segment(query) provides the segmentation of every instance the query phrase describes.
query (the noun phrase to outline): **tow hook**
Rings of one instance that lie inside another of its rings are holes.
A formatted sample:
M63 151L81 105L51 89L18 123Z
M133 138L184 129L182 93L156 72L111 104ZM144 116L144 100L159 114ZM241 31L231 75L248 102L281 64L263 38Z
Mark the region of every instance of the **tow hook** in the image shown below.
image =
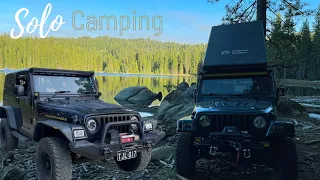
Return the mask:
M244 156L247 160L248 159L251 157L250 149L245 149L243 150L244 152Z
M240 150L241 152L242 147L240 143L238 142L231 142L230 145L231 147L235 148L235 150L239 152Z
M111 154L112 151L108 148L104 148L103 153L105 157L105 160L110 160L111 158L110 154Z
M215 147L211 146L210 149L210 154L213 156L215 156L218 149L218 147Z

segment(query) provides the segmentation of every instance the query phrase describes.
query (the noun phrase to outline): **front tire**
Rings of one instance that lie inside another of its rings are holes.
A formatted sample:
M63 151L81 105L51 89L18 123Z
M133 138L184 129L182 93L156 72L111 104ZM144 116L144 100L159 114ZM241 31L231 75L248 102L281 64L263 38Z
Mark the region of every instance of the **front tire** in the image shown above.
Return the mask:
M17 148L19 140L12 134L12 129L10 127L9 122L7 118L2 118L0 122L0 136L1 146L4 151L7 152L11 150L13 150Z
M124 171L128 172L132 172L144 170L148 165L151 159L151 149L143 149L142 151L137 153L137 157L136 158L123 161L118 161L115 157L115 161L119 168Z
M62 139L54 137L48 137L40 140L37 148L36 155L36 164L37 176L39 180L68 180L72 179L72 162L71 155L66 142Z
M177 174L178 174L187 178L191 177L194 171L196 163L197 157L197 150L193 143L194 143L194 138L191 133L181 133L179 136L177 144L176 155L176 168Z
M272 179L279 180L298 180L298 163L297 152L295 142L291 139L284 139L284 140L276 142L274 147L273 148L273 157L275 173Z

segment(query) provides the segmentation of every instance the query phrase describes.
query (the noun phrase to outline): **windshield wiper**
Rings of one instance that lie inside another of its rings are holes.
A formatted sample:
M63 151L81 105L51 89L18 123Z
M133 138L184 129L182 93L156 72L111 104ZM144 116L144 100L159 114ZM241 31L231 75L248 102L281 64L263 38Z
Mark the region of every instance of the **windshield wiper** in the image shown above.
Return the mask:
M252 96L255 94L249 93L245 94L232 94L227 96L231 96L242 97L240 96L244 97L253 98L255 100L259 100L259 98L255 96Z
M222 97L222 95L213 93L207 93L203 95L210 96L215 96L215 98L220 98L225 100L228 101L229 99L225 97Z
M83 91L85 92L81 92L81 94L92 94L97 92L91 91Z
M55 96L59 94L70 93L70 91L56 91L55 94L50 97L48 97L44 100L46 101L47 99L48 101L55 97Z

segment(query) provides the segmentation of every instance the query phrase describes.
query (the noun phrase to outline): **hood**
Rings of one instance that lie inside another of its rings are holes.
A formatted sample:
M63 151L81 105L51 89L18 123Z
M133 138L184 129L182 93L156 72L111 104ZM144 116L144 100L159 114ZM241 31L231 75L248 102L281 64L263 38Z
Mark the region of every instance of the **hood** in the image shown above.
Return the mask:
M93 115L119 114L137 113L134 111L126 109L121 106L104 102L100 100L94 100L90 99L92 100L80 100L58 101L53 101L39 102L37 105L39 114L55 116L64 118L71 119L75 116L76 116L81 119L83 119L88 116Z
M273 110L273 105L270 101L266 101L249 99L232 99L228 100L216 100L201 102L196 104L195 111L198 112L202 112L206 111L215 112L231 112L229 111L236 112L246 112L250 113L250 112L254 113L259 112L264 113L268 113Z

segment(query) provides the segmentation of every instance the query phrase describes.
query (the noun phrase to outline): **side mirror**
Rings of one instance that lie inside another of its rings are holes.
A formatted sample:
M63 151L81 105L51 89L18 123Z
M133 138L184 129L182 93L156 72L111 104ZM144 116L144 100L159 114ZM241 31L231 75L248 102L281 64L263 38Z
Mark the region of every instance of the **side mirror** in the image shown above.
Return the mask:
M102 94L101 92L98 92L98 97L99 99Z
M24 90L24 86L21 85L17 85L15 88L15 94L19 96L24 96L25 94Z
M284 96L285 94L284 88L277 88L277 92L278 96Z

